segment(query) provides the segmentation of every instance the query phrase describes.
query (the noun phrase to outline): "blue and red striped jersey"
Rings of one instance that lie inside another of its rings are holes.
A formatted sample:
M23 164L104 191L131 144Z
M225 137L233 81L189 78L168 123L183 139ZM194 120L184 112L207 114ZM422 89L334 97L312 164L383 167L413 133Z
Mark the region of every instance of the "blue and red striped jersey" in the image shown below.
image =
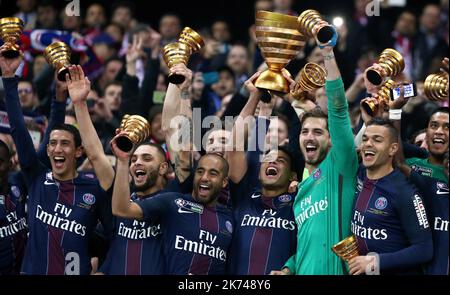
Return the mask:
M424 176L412 170L409 180L416 185L424 199L429 220L432 228L433 242L433 260L425 266L425 274L436 275L449 275L449 236L448 232L449 218L449 191L448 184L438 180L439 179Z
M199 275L218 275L225 274L226 264L234 226L231 211L225 206L218 204L212 208L196 202L192 196L178 193L166 193L138 202L144 213L144 220L152 220L161 224L164 256L167 274L182 275L190 274Z
M4 195L0 194L0 275L15 274L19 274L27 238L28 227L26 218L25 205L27 194L26 188L20 173L16 172L8 174L8 193Z
M426 213L422 198L417 189L407 181L406 177L397 169L382 178L375 180L368 179L366 175L366 169L361 167L358 172L356 194L351 225L351 229L357 238L359 254L366 255L371 252L379 254L379 265L381 274L408 274L421 273L421 265L429 261L432 255L432 241L430 225Z
M99 271L105 274L114 275L157 275L164 274L164 263L161 227L159 223L150 221L141 221L116 217L115 222L115 234L106 259ZM151 198L162 192L156 192L156 193L140 197L133 193L131 199L134 203L139 203L146 199Z

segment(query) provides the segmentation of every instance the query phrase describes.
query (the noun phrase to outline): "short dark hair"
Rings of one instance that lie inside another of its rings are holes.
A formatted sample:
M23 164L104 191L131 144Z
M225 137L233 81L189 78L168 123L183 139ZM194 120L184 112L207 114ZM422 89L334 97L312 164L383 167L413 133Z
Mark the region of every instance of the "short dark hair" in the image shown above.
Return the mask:
M323 112L320 108L315 108L312 110L304 113L301 119L301 124L304 125L305 121L309 118L317 118L324 119L326 122L326 129L329 130L328 123L328 118L327 114Z
M0 140L0 149L2 148L6 150L8 156L11 157L11 152L9 147L8 144L7 144L2 140Z
M426 129L421 129L419 130L414 132L411 136L408 142L408 143L413 144L415 144L415 138L419 135L423 133L426 133Z
M391 142L399 142L399 133L397 129L395 127L393 123L394 122L388 119L380 118L375 117L377 118L373 118L367 125L367 127L374 125L375 126L382 126L388 129L391 140Z
M33 94L37 93L36 92L36 87L34 83L30 80L26 78L21 77L20 79L19 77L19 83L23 82L24 83L29 83L31 86Z
M229 169L229 165L226 159L223 157L215 153L207 153L201 157L199 161L204 158L206 157L210 157L210 156L214 157L219 158L223 165L222 170L222 174L223 172L224 177L228 177Z
M233 78L234 80L235 78L235 74L233 70L228 66L226 65L224 65L220 67L217 70L217 71L220 75L221 72L226 72L230 74Z
M449 107L440 107L438 108L431 113L428 123L431 121L431 117L435 115L437 113L445 113L449 114Z
M57 124L51 131L59 130L66 131L72 134L74 138L75 147L77 148L81 146L82 144L80 133L78 129L75 126L62 123L64 124Z
M164 159L163 162L167 162L166 152L160 145L156 144L146 141L136 145L136 146L133 151L132 156L136 150L141 146L148 146L156 148L159 154L161 155L162 159Z
M121 7L128 8L130 11L131 16L134 17L136 7L134 3L130 1L117 1L113 3L111 11L112 11L112 15L114 13L116 9L121 8Z

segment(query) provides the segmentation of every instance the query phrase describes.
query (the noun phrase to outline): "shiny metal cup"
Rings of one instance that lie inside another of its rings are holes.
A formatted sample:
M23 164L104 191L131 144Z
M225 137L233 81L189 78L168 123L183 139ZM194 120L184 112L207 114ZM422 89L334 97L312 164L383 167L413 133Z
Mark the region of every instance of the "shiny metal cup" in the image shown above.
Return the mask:
M46 47L44 51L44 55L48 63L53 67L54 67L57 73L57 77L59 81L65 81L66 74L69 74L70 61L71 57L71 51L68 45L63 42L57 41Z
M17 58L20 54L20 47L16 44L20 37L22 33L24 26L23 22L20 18L14 17L0 18L0 37L3 41L5 45L6 49L2 55L6 58Z
M378 102L384 101L385 105L389 105L389 102L391 98L391 90L392 90L396 87L396 83L393 80L389 79L381 88L378 92ZM371 116L378 112L378 105L375 104L371 101L367 101L363 103L363 107L367 113Z
M300 51L305 45L307 38L297 30L298 25L296 17L265 11L258 11L256 14L256 35L257 43L267 64L269 69L262 73L255 82L255 86L267 93L273 94L281 96L289 91L289 83L282 74L282 70L286 71L285 67L291 60L297 56ZM266 102L270 101L271 95L266 95L261 99Z
M403 58L401 54L393 49L389 48L384 50L381 54L377 63L385 70L385 75L378 71L374 69L368 70L366 74L366 78L373 84L377 86L381 85L386 77L394 77L401 73L405 67L405 63Z
M171 43L167 45L163 48L163 57L166 64L170 68L177 64L183 64L187 65L189 59L192 54L198 51L204 46L204 42L202 38L199 34L189 27L185 27L179 37L178 42ZM185 78L184 76L175 74L169 74L168 79L170 83L175 84L180 84L184 82Z
M125 133L118 137L116 141L117 147L121 150L125 152L130 152L133 148L135 146L146 140L150 135L150 126L147 120L141 116L135 115L124 115L121 122L120 127L120 131Z
M343 240L332 247L332 251L338 256L345 261L348 261L355 257L359 256L358 249L357 241L355 236L353 235L352 235Z
M437 74L432 74L427 77L424 83L424 92L428 99L435 101L440 101L448 99L448 95L449 85L448 76L442 72Z
M327 24L318 24L324 20L318 11L310 9L301 13L298 18L298 30L304 35L308 37L317 39L318 43L321 45L325 45L329 43L332 39L335 33L334 29L331 25ZM315 35L313 30L316 25L320 25L319 26Z
M306 92L315 90L320 88L325 85L326 77L326 70L322 67L315 63L307 63L300 72L299 77L297 82L299 85L299 89L296 91L291 91L291 94L294 99L301 100L305 99Z

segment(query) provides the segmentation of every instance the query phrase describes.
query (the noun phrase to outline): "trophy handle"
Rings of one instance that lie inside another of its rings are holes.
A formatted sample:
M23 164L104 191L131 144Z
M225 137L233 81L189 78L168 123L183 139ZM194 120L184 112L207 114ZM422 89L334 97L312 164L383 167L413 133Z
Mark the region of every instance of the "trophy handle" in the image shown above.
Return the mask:
M367 101L362 104L362 105L364 109L367 113L369 115L373 117L373 116L377 111L377 106L371 101L367 102Z
M6 58L9 59L17 58L20 55L19 46L18 46L15 44L6 44L6 46L5 47L9 48L1 54Z
M116 140L117 147L122 151L126 152L130 152L133 148L133 143L127 136L123 135L124 136L119 136Z
M333 27L329 25L325 25L317 31L317 36L316 36L319 43L325 45L329 43L332 39L335 33L335 31Z
M60 69L58 72L57 76L58 80L63 82L66 81L66 74L69 74L70 76L68 68L63 67L65 68Z
M185 77L183 75L175 74L169 74L168 76L168 80L170 83L178 85L183 83L185 81Z
M371 83L376 86L380 86L382 84L383 80L382 74L377 71L373 69L371 69L367 71L366 76L366 77L370 83L371 81Z

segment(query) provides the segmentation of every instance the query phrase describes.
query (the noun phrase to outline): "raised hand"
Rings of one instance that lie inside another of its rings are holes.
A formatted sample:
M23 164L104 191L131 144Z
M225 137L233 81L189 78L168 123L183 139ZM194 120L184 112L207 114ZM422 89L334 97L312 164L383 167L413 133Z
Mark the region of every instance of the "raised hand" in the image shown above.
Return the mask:
M408 101L409 100L404 97L404 88L403 83L399 83L396 87L400 88L400 95L397 99L393 100L390 100L389 105L389 109L391 110L398 109L402 109L403 107Z
M261 93L261 92L254 84L259 76L261 75L261 72L257 72L251 76L244 84L248 92L251 94Z
M91 89L90 87L90 83L89 79L85 76L81 66L79 65L73 65L69 67L69 71L70 75L66 73L66 80L70 97L71 97L73 104L81 101L86 101L88 95Z
M2 76L3 78L7 78L14 77L16 71L21 63L23 59L23 54L21 51L19 56L15 58L6 58L3 56L3 52L7 50L7 48L5 48L5 44L0 47L0 67L2 72Z
M137 35L135 34L133 37L132 43L127 50L126 59L127 64L135 63L138 59L145 57L145 54L142 49L143 47L143 39Z
M180 75L185 77L185 79L183 83L182 84L178 84L177 87L183 92L189 91L190 88L192 84L193 72L189 69L183 64L178 64L169 69L169 74L175 74Z
M69 95L68 92L68 86L66 81L60 81L57 77L57 72L55 71L54 79L56 84L56 89L55 94L57 102L58 101L65 101Z
M125 152L119 149L117 145L117 139L125 133L121 132L117 133L118 131L117 129L116 131L117 135L112 139L110 143L112 151L119 161L126 161L128 162L131 156L131 154L134 149L134 147L129 152Z

